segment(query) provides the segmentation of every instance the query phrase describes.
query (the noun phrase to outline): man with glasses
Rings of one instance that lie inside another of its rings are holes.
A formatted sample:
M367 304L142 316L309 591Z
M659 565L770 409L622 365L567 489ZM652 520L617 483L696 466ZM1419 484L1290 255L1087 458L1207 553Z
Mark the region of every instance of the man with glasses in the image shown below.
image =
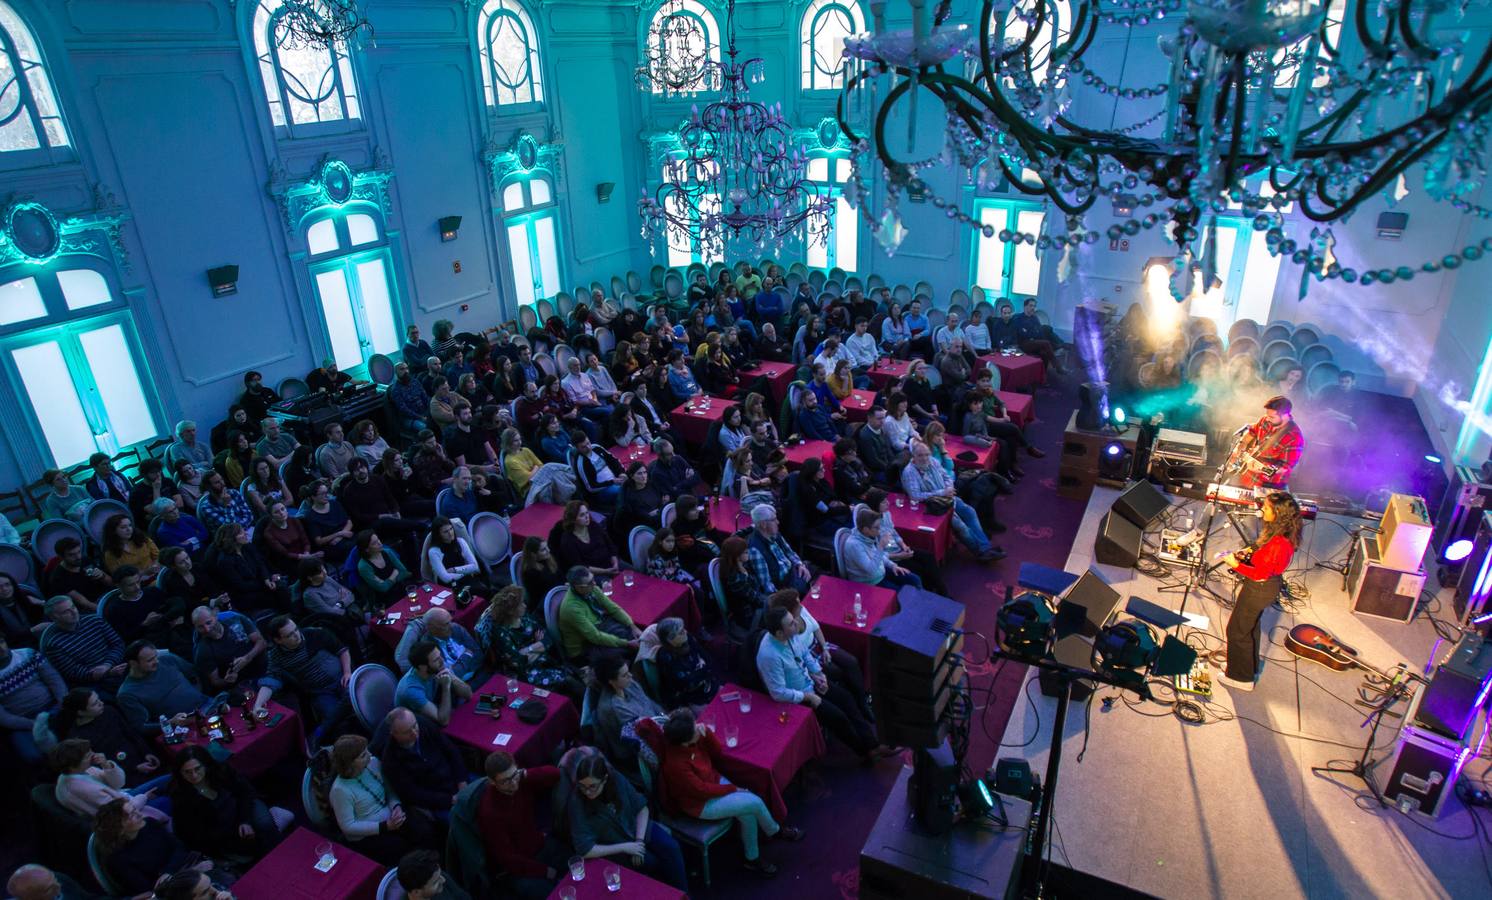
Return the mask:
M560 770L553 766L519 768L511 754L500 750L488 755L484 768L485 779L465 792L466 808L472 809L475 836L486 856L489 870L501 873L495 885L495 896L517 897L521 900L542 900L550 895L568 856L567 849L540 829L535 811L540 803L548 803L552 790L560 782ZM453 843L460 840L460 801L453 817Z
M953 479L942 465L931 460L930 446L919 440L914 446L911 460L901 472L901 484L905 493L915 502L925 502L936 497L951 502L953 531L956 537L981 561L997 561L1006 555L1002 548L993 546L986 537L976 511L956 495Z
M268 672L261 680L254 706L256 714L264 711L270 698L276 691L288 688L309 699L321 723L308 741L313 747L319 747L321 735L339 735L353 715L346 689L352 673L350 651L327 630L314 627L301 629L290 616L281 614L271 619L265 631L272 644L268 656Z
M174 472L181 462L189 462L195 465L200 472L211 468L213 456L210 446L205 442L197 442L197 423L192 420L181 420L175 427L176 439L166 449L164 459L168 468Z

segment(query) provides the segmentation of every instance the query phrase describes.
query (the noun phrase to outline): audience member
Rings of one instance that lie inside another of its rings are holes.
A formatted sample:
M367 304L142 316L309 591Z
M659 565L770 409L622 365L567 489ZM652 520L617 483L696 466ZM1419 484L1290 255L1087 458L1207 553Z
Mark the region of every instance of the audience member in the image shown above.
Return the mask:
M568 589L558 611L557 620L562 650L566 659L572 663L583 664L585 656L594 648L610 648L625 647L635 651L641 633L628 614L609 597L597 583L594 572L581 564L571 568L567 574Z
M206 708L210 701L191 681L192 669L186 661L172 654L162 655L151 642L140 640L132 643L126 648L124 657L128 667L127 674L117 696L118 703L128 722L142 733L153 737L162 731L158 721L165 719L176 725L183 725L190 714Z
M398 795L383 775L381 762L369 752L367 739L357 735L344 735L336 740L332 750L332 768L336 775L329 792L329 803L342 836L354 850L387 865L395 865L399 859L412 850L433 848L436 843L433 826L422 811L404 809Z
M687 890L687 879L681 852L676 841L667 830L651 819L647 803L626 778L619 774L596 748L580 747L568 752L559 765L565 779L557 789L565 794L561 802L561 816L574 852L584 858L603 858L627 866L682 890Z
M39 648L44 658L53 665L69 685L94 687L112 696L119 688L127 668L123 658L124 642L115 630L96 614L80 615L74 602L68 596L56 596L46 601L45 610L50 623L41 633Z
M464 793L463 800L470 798L475 835L479 839L495 878L490 896L507 896L525 900L542 900L550 896L566 864L568 849L540 829L536 810L541 802L546 802L561 780L560 770L552 766L520 768L509 753L498 749L486 757L483 781Z
M173 830L188 848L215 859L244 861L251 865L272 850L283 838L281 822L292 823L293 817L289 810L269 808L252 784L229 765L218 761L203 746L189 745L181 750L172 763L172 776L167 792L170 799Z
M140 731L130 726L116 705L103 699L97 691L89 688L75 688L64 697L60 710L50 717L48 723L51 736L60 742L70 738L85 740L106 759L114 760L125 775L125 787L135 787L160 775L161 761Z
M206 688L215 692L254 686L267 672L267 644L252 619L231 610L215 610L200 605L191 613L191 622L194 633L193 662L200 681Z
M473 691L449 667L438 642L427 638L416 642L409 650L410 667L399 680L395 693L395 703L417 713L443 726L449 724L452 709L460 703L470 699Z
M150 808L141 809L120 797L101 805L94 817L94 837L97 853L103 868L115 885L127 896L148 896L161 878L186 870L208 875L212 881L232 882L231 874L210 859L203 859L188 849L163 821L149 816Z
M10 744L20 759L27 764L36 764L43 757L33 735L39 713L54 711L63 700L67 690L62 677L36 649L22 647L12 650L5 639L0 638L0 728L6 732Z
M451 740L444 735L436 724L427 719L422 723L418 715L406 707L396 706L386 717L373 741L373 747L382 767L384 776L394 793L411 807L439 820L447 819L460 792L471 779L459 751Z
M524 588L518 585L509 585L499 590L477 623L476 633L481 642L488 666L500 674L517 679L532 686L560 692L579 703L585 687L576 675L559 656L539 618L529 611Z
M418 617L410 620L395 650L395 661L401 671L407 671L410 666L409 654L418 641L429 640L439 645L448 666L457 677L468 683L484 681L482 646L477 638L465 627L454 621L451 611L435 606Z

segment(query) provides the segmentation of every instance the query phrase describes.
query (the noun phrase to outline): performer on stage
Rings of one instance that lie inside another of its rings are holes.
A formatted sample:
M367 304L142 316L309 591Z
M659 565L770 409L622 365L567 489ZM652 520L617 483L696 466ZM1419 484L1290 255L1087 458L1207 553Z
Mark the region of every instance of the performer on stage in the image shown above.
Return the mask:
M1265 415L1248 428L1237 451L1245 455L1245 466L1239 480L1243 487L1252 488L1263 487L1286 491L1292 470L1297 466L1305 448L1304 438L1299 426L1293 421L1291 400L1283 396L1275 396L1264 404Z
M1225 557L1224 563L1241 576L1240 586L1225 631L1227 643L1225 672L1221 680L1234 689L1249 691L1253 689L1258 671L1262 613L1277 600L1283 586L1283 574L1288 567L1300 540L1302 528L1301 511L1294 497L1288 493L1280 491L1267 494L1262 507L1263 524L1260 536L1250 547Z

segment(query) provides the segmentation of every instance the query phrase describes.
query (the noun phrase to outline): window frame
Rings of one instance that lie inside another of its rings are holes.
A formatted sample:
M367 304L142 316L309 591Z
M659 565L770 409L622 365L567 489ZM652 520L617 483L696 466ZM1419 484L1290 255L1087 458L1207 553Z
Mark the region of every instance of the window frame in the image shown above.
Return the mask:
M528 112L545 107L542 40L532 14L520 0L487 0L478 13L475 34L486 109L491 114L505 115ZM526 35L528 76L527 83L530 100L500 101L490 35L493 21L501 17L515 20L519 29Z
M838 178L839 162L849 162L851 155L848 149L821 150L808 151L805 169L805 179L817 187L819 195L828 197L833 206L829 214L831 218L829 235L824 249L826 264L821 267L812 265L807 260L810 247L805 223L803 241L804 261L808 268L828 272L836 268L843 270L847 275L859 272L862 256L860 217L853 207L846 207L854 224L855 261L853 268L845 267L838 258L841 203L844 193L844 185L849 182L848 172L844 178ZM826 163L826 180L812 179L807 173L817 159Z
M335 119L319 119L313 122L295 123L291 105L291 96L279 54L281 49L274 37L273 30L285 0L255 0L249 14L249 50L252 54L271 128L277 137L284 139L299 139L364 130L362 91L358 83L355 59L352 49L344 43L326 49L332 56L331 74L334 82L328 99L311 104L318 108L331 101L333 95L342 115ZM266 77L265 67L272 68L275 77L272 85ZM259 49L261 37L265 43L264 53ZM285 119L283 123L275 122L276 114ZM261 11L268 17L264 22L260 22ZM352 82L352 91L347 90L347 80ZM296 102L305 103L309 102L297 97Z
M537 290L524 290L516 283L516 272L510 272L518 308L535 304L542 299L552 300L564 290L563 255L561 250L560 207L553 177L545 170L535 169L524 172L513 173L501 182L497 194L500 232L506 251L506 262L511 268L513 247L508 243L508 231L511 226L522 226L526 229L531 273L542 273L542 259L539 249L537 221L547 219L552 221L554 241L553 253L556 282L551 293L539 297ZM513 210L508 210L502 201L506 191L514 185L521 185L523 205ZM549 190L549 200L534 204L531 184L536 181L543 181Z
M17 92L15 113L6 122L10 122L23 115L28 117L38 144L34 149L0 150L0 171L76 161L77 157L74 139L51 66L48 62L37 32L12 2L0 0L0 7L9 11L35 51L36 60L24 61L16 37L0 23L0 53L7 57L12 69ZM50 95L50 100L56 111L56 120L66 143L56 146L48 139L45 124L47 118L42 116L29 73L36 69L40 70L39 76Z
M868 20L858 0L811 0L805 6L799 19L799 45L800 57L799 88L805 93L822 95L842 90L847 68L847 63L841 46L840 68L836 73L826 72L817 65L819 55L814 37L818 23L826 16L841 12L849 17L852 34L866 30ZM814 83L820 78L827 79L828 86L820 86Z
M1020 212L1040 212L1044 215L1050 214L1043 201L1000 197L981 196L973 199L972 214L976 228L971 232L974 236L970 254L969 285L981 287L987 295L992 294L1001 299L1008 299L1016 296L1029 297L1037 294L1015 293L1013 289L1016 263L1016 244L1012 242L999 242L997 237L985 238L982 233L983 211L988 208L1005 209L1005 223L996 229L1017 230ZM979 284L980 251L986 239L1000 244L1002 251L1000 284L993 287ZM1041 270L1044 261L1042 251L1033 247L1037 268L1037 289L1040 290Z
M706 56L715 63L722 63L724 36L718 13L702 0L663 0L645 20L639 19L642 26L639 48L639 58L650 62L654 50L650 42L654 26L664 17L680 15L695 19L704 35ZM692 98L702 94L718 92L721 86L716 79L711 79L706 71L702 71L691 87L673 89L654 79L650 80L648 95L657 100Z
M372 335L368 323L361 279L355 272L360 264L376 259L382 260L396 342L401 339L406 325L386 221L378 207L366 203L352 202L342 206L325 208L303 220L300 227L302 239L307 241L306 263L313 307L321 328L320 336L326 348L324 355L335 355L318 281L319 274L342 269L352 308L352 315L360 346L366 351L360 364L345 369L352 375L365 374L368 360L380 351L372 348ZM308 240L311 229L326 221L332 221L338 244L336 248L320 253L311 253ZM352 216L365 216L372 221L377 232L377 239L352 246L348 221Z

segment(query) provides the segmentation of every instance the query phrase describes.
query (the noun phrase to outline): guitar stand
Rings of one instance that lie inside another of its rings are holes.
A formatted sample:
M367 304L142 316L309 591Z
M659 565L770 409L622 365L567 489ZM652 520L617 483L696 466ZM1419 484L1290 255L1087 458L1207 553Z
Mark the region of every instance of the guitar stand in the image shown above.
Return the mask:
M1390 708L1408 694L1395 677L1384 690L1385 700L1369 714L1360 727L1371 725L1366 743L1359 758L1347 766L1330 764L1310 768L1313 774L1342 774L1351 775L1361 780L1369 789L1381 807L1389 806L1375 780L1369 766L1369 761L1376 744L1376 737L1384 716L1390 714Z

